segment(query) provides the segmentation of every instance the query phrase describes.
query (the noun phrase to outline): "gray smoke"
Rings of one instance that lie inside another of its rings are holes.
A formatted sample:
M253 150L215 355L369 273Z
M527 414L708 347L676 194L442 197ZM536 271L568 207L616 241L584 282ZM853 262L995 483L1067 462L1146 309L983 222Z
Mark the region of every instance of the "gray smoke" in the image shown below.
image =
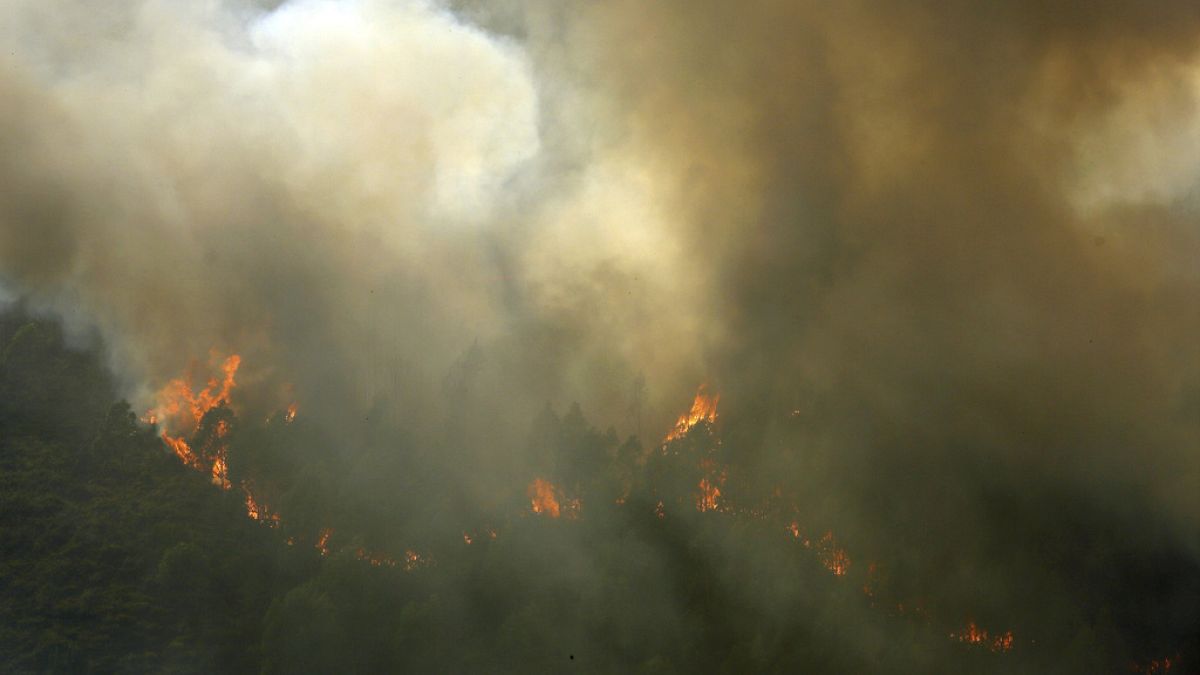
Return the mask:
M333 425L364 416L380 400L414 433L447 414L444 374L469 366L472 344L484 355L472 385L492 406L487 428L504 430L480 456L500 467L520 453L530 419L547 402L579 401L593 420L635 434L633 384L641 373L648 383L643 440L654 443L703 380L721 392L727 446L736 447L751 491L786 483L810 514L866 549L942 582L949 602L1025 610L1056 590L1025 579L1040 567L1034 554L1007 547L1034 529L1048 495L1104 516L1134 548L1153 536L1200 557L1200 334L1197 208L1200 9L1185 1L1125 6L1077 2L1036 3L582 2L286 2L272 9L239 2L137 2L101 9L87 2L10 0L3 10L0 62L0 272L8 287L102 333L138 405L149 405L156 387L211 351L241 353L246 405L279 406L289 396Z

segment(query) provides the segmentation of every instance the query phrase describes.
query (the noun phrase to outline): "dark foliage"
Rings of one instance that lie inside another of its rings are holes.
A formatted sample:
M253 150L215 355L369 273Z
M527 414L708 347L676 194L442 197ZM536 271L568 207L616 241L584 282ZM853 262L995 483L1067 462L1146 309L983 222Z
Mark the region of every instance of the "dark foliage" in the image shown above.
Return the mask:
M1125 669L1137 653L1129 635L1165 635L1164 649L1194 637L1195 625L1129 627L1142 610L1098 601L1080 611L1081 622L1053 627L1024 626L1045 636L1002 655L946 638L953 626L923 612L900 612L882 585L887 569L870 578L864 564L837 578L781 526L792 515L770 502L755 513L697 512L692 502L699 458L732 461L709 424L701 424L679 441L646 454L638 441L595 430L574 405L561 417L548 407L533 423L529 442L540 451L531 468L588 505L582 517L553 519L530 514L522 485L516 486L507 512L479 513L437 477L449 471L420 452L319 452L338 441L279 417L242 425L227 408L216 408L202 421L192 447L206 447L218 422L229 424L229 469L234 488L223 492L204 473L185 468L115 394L95 351L68 349L57 326L16 313L0 318L0 666L6 672L259 672L279 673L482 672L820 672L824 673L1015 672L1091 673ZM1190 562L1162 552L1144 560L1116 560L1120 542L1096 542L1079 584L1090 587L1169 572L1157 602L1166 607L1198 577ZM286 517L275 527L247 518L239 486L244 483ZM333 530L323 557L316 544L324 527Z

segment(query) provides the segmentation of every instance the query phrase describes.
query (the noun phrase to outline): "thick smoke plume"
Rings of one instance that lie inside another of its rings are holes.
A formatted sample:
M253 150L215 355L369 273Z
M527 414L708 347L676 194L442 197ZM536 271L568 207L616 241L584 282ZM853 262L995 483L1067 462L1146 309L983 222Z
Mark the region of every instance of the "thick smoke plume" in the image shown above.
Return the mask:
M294 385L309 407L320 399L365 408L403 369L407 377L435 376L472 345L509 341L513 371L532 381L506 383L506 390L536 388L540 397L616 400L643 365L679 372L691 356L693 322L672 320L669 309L692 294L686 271L679 282L664 271L683 266L672 237L662 233L653 177L618 157L562 157L539 132L548 109L528 53L513 40L495 37L430 3L292 2L268 11L247 6L147 2L101 12L72 3L16 3L7 7L10 49L5 62L4 274L13 286L99 327L113 346L116 365L145 394L209 349L244 352L247 376Z
M101 333L133 400L145 408L162 383L211 351L242 354L247 406L265 413L293 399L331 429L381 414L418 440L469 394L490 412L462 423L466 453L491 478L447 477L484 502L526 457L529 422L547 402L579 401L590 418L654 444L702 381L722 394L725 445L738 455L748 492L787 485L806 510L950 608L1062 625L1096 620L1086 597L1102 584L1085 540L1063 555L1039 549L1069 533L1101 531L1125 556L1113 563L1136 596L1149 581L1140 561L1165 559L1193 575L1200 560L1200 279L1196 187L1200 174L1200 11L1195 4L820 2L288 2L269 8L243 2L135 2L102 9L86 2L9 0L0 26L0 273L9 290ZM1194 578L1153 620L1130 620L1132 633L1184 641L1197 624ZM1114 591L1106 601L1118 614L1139 602ZM1075 557L1083 580L1076 589L1060 585Z

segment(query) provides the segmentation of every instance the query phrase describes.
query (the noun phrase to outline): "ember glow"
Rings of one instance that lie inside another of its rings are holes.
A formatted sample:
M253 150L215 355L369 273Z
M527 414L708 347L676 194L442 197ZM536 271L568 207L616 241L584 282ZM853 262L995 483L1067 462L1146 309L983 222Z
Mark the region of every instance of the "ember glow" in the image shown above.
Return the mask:
M964 629L958 632L949 634L951 638L963 643L984 647L994 652L1007 652L1013 650L1014 640L1012 631L1007 631L990 635L988 631L978 627L974 621L970 621Z
M1151 659L1143 663L1136 663L1131 665L1130 670L1141 675L1161 675L1172 672L1173 667L1178 663L1179 657L1162 657L1164 658Z
M322 529L318 534L317 540L315 545L321 556L327 556L329 552L329 541L334 532L332 528L326 528Z
M832 533L827 531L817 542L817 551L823 565L836 576L843 576L847 574L851 564L849 556L845 550L837 546L836 542Z

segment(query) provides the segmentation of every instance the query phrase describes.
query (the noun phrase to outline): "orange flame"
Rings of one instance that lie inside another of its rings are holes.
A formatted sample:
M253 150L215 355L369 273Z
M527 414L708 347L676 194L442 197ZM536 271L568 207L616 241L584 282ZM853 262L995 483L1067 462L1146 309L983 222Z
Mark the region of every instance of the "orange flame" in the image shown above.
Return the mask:
M432 559L427 556L422 555L412 550L406 550L404 556L403 567L404 571L409 572L422 567L427 567L432 565Z
M1012 650L1014 642L1012 630L989 637L989 632L978 627L974 621L969 621L966 627L958 633L951 633L950 637L964 643L968 644L988 647L992 652L1007 652Z
M367 551L360 546L355 553L356 558L367 562L374 567L401 567L405 572L410 572L422 567L432 566L433 562L432 558L421 554L410 549L405 551L402 562L399 562L383 553Z
M1157 675L1171 671L1173 666L1178 664L1179 660L1178 656L1173 658L1166 657L1159 659L1152 659L1143 664L1135 663L1131 665L1131 671L1145 675Z
M211 472L213 484L219 486L224 490L228 490L232 487L228 477L228 471L224 452L222 451L214 461Z
M664 444L680 438L691 429L702 422L714 423L717 418L717 405L719 401L719 395L707 396L707 384L702 384L698 389L690 410L679 417L676 423L664 440Z
M293 402L287 408L285 413L284 418L285 423L290 423L295 419L297 411L297 404Z
M527 495L531 502L531 511L536 514L545 514L552 518L558 518L564 515L568 518L573 519L578 517L581 509L581 503L578 498L570 499L566 498L560 490L550 482L536 477L527 489Z
M334 531L332 528L323 528L319 533L317 542L315 546L322 556L325 556L329 554L328 542Z
M228 478L228 469L226 461L227 448L225 444L220 444L215 452L215 456L211 470L212 482L226 491L231 488L231 484ZM223 439L229 434L229 426L226 420L220 420L217 425L215 432L217 439Z
M527 490L527 494L530 498L532 511L539 514L544 513L553 518L558 518L560 514L560 506L557 499L555 487L550 483L540 478L535 478Z
M718 507L718 499L721 494L720 488L713 484L707 479L701 479L698 486L700 492L697 498L697 509L702 512L716 510Z
M163 423L162 439L185 465L202 470L200 458L194 453L185 439L187 435L194 433L204 415L210 410L222 404L228 404L231 391L235 386L235 378L241 359L239 355L233 354L226 358L221 365L222 377L209 379L205 388L198 392L194 392L188 376L171 379L159 392L157 407L147 412L143 419L152 424ZM210 468L214 483L228 489L224 454L222 447ZM218 437L223 437L229 430L223 422L217 431Z
M818 542L818 551L823 565L836 576L844 576L848 571L851 561L845 550L837 547L832 532L827 531Z
M699 491L696 498L696 509L702 512L719 510L720 486L724 485L727 478L727 471L718 465L716 461L710 458L705 458L700 460L700 467L705 475L699 482L698 487Z
M280 517L278 513L273 513L268 509L257 501L252 492L250 487L247 483L243 482L241 486L245 497L245 503L247 514L251 519L263 522L273 527L279 523Z
M386 555L374 552L369 553L362 546L356 550L356 559L367 561L371 566L376 567L384 566L393 567L397 566L396 561Z
M181 437L177 438L169 436L165 431L161 436L164 441L178 457L183 464L195 468L199 468L199 460L191 450L186 441Z

